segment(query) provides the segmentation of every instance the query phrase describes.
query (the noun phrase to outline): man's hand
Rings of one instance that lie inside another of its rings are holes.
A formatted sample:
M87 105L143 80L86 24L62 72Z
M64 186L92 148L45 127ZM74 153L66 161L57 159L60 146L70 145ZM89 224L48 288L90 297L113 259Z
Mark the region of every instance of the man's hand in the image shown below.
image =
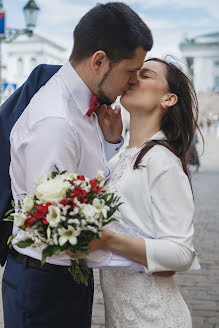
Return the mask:
M172 271L165 271L161 272L156 272L152 274L152 275L160 277L170 277L174 275L175 275L176 272Z
M103 230L101 234L101 238L96 239L91 241L88 245L88 254L99 249L103 249L106 248L107 241L110 239L113 233L113 232L109 230ZM64 252L70 257L79 260L85 256L85 255L78 251L75 253L74 253L69 249Z
M121 110L120 106L117 105L114 111L111 106L103 105L102 104L101 110L100 108L97 112L99 124L102 130L105 140L110 143L117 143L120 141L123 127L121 115Z
M99 249L103 249L104 248L102 239L98 239L91 241L88 246L88 254Z
M108 249L108 243L109 241L115 233L113 231L106 229L104 229L101 234L101 238L96 239L90 242L88 246L88 254L94 251L101 249Z

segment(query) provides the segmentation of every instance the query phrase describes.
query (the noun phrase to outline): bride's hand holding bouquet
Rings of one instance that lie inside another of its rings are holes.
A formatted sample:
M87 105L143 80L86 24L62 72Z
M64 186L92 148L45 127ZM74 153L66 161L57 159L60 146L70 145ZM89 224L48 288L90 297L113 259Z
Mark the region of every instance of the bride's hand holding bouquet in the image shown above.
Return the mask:
M26 195L22 203L15 207L17 211L11 210L6 220L13 220L15 225L25 231L25 238L16 244L19 248L43 246L42 257L41 263L44 264L47 258L65 251L71 255L71 263L69 270L75 280L79 283L87 284L90 271L86 263L86 256L88 252L89 243L97 239L101 239L102 228L115 219L111 216L119 208L118 197L114 197L114 193L108 193L107 188L104 183L104 176L102 171L98 171L96 178L92 179L74 173L60 172L57 170L46 176L40 177L36 184L32 195ZM12 235L9 239L8 243L12 246L11 242L15 236Z

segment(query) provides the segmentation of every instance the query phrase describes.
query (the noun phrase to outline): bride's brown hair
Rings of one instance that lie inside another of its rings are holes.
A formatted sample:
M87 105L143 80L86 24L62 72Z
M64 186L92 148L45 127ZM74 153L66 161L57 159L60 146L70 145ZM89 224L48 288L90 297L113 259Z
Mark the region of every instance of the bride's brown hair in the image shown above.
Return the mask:
M188 177L191 185L191 180L187 162L193 139L196 130L198 130L203 140L202 135L198 126L198 102L196 93L192 83L187 76L183 73L181 69L171 62L169 62L156 58L150 58L144 62L153 61L161 63L166 66L166 78L168 85L168 91L177 95L178 97L178 102L171 107L167 108L164 115L161 120L160 129L165 133L167 140L150 140L146 142L143 148L138 155L133 169L139 168L141 160L146 153L155 145L160 145L164 146L174 153L181 161L184 172Z

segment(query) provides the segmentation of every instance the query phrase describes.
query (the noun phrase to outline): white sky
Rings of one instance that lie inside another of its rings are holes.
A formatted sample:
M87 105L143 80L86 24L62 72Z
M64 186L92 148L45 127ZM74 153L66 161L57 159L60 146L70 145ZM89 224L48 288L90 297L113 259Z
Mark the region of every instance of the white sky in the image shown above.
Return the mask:
M161 57L167 54L171 54L180 57L180 52L178 46L186 32L190 37L219 31L219 0L153 0L149 1L145 0L126 0L125 3L129 5L141 16L152 31L154 38L154 47L150 55ZM98 0L35 0L41 10L38 18L37 27L35 32L54 41L67 49L66 59L70 53L72 46L72 35L74 27L83 15L98 2L105 3L110 1ZM22 9L28 0L3 0L4 9L6 10L7 24L8 27L16 27L20 28L24 27L24 21Z

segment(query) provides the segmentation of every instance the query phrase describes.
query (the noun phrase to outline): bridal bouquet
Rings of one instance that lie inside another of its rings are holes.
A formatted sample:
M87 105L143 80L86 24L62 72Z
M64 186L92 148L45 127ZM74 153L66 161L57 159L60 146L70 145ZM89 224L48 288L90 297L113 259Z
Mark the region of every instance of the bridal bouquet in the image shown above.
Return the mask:
M86 263L86 257L88 249L88 244L93 240L100 238L103 226L115 220L112 216L119 206L118 199L113 193L108 193L107 188L104 184L104 176L102 171L98 171L97 177L93 179L89 179L85 176L71 173L61 172L57 169L47 176L40 177L36 184L32 195L26 195L22 203L17 206L18 211L11 210L5 215L10 215L5 220L13 220L15 225L25 231L25 238L16 244L19 248L44 246L43 249L41 263L44 264L47 258L53 255L57 255L62 251L69 250L76 255L71 260L69 270L73 277L78 283L82 283L87 286L90 271ZM9 239L8 244L12 246L11 241L15 236L11 235ZM78 254L80 254L80 260L76 259Z

